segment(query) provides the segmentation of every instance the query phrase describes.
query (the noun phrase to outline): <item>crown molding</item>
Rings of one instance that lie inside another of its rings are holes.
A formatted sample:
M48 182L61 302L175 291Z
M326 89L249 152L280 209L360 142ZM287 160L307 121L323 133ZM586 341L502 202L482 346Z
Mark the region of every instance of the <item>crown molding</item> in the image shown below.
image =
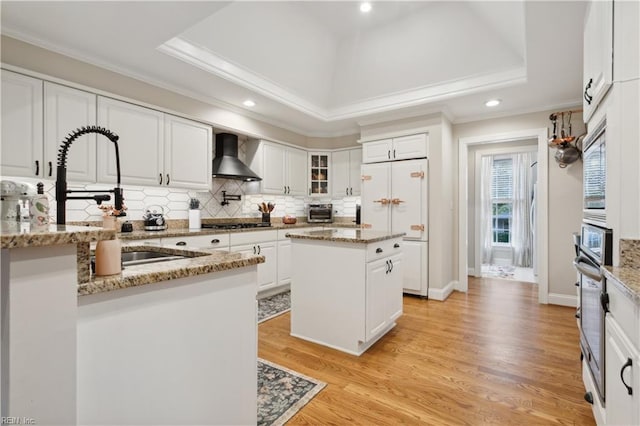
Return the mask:
M181 37L175 37L156 48L160 51L238 85L246 88L324 122L329 122L350 119L378 113L384 113L402 108L408 108L445 100L455 97L521 84L527 81L526 67L522 66L418 87L371 98L345 105L329 108L318 105L309 100L305 99L276 83L203 47Z

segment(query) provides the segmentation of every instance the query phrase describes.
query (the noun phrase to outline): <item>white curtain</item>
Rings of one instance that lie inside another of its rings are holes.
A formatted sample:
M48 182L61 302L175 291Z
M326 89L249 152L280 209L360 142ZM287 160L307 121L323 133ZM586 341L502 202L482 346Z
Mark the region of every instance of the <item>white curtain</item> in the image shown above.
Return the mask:
M530 215L531 205L532 201L531 196L531 181L532 183L531 166L533 157L531 153L520 153L512 155L513 163L513 194L512 227L511 239L512 243L514 258L514 266L523 267L532 267L533 242L533 237L531 232Z
M492 259L493 240L492 229L492 196L491 192L492 184L492 178L493 156L483 156L481 164L481 173L480 216L480 230L482 257L482 264L490 264Z

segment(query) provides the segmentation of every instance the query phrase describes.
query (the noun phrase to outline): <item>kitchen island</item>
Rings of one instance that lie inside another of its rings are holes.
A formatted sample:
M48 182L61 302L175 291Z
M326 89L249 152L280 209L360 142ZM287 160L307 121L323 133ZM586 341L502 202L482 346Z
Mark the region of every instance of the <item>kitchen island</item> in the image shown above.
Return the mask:
M395 320L402 315L402 233L392 233L355 229L327 229L320 231L298 231L289 233L292 243L293 267L291 287L291 335L303 339L355 355L360 355L395 326Z
M255 424L257 400L257 322L256 318L257 266L265 258L236 253L183 250L184 259L126 267L120 274L103 277L90 276L88 263L90 242L115 238L115 232L92 227L52 226L41 232L25 232L11 224L3 224L0 241L2 245L2 417L31 418L38 424ZM153 250L169 250L176 254L178 249L158 247Z

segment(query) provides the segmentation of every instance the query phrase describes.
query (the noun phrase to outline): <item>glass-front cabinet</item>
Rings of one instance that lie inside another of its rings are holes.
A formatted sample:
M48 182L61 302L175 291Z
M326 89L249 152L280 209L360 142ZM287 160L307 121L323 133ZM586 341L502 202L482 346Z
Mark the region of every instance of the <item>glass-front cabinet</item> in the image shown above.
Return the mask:
M309 152L309 195L314 196L330 195L329 178L331 154L326 152Z

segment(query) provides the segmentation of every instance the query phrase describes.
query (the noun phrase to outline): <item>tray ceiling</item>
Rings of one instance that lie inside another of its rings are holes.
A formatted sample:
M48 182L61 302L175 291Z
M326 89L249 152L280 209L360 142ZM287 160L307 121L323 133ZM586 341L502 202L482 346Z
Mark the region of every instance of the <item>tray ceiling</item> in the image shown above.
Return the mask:
M579 102L582 62L582 23L585 8L583 2L483 2L374 2L370 14L360 13L357 2L248 2L2 2L2 33L101 66L237 110L244 98L253 98L257 104L248 114L309 135L334 135L357 131L358 124L426 112L445 111L456 121L485 115L541 109ZM490 97L501 97L505 102L497 110L487 111L482 102ZM560 59L566 60L551 73L547 69ZM563 32L548 31L558 25Z

